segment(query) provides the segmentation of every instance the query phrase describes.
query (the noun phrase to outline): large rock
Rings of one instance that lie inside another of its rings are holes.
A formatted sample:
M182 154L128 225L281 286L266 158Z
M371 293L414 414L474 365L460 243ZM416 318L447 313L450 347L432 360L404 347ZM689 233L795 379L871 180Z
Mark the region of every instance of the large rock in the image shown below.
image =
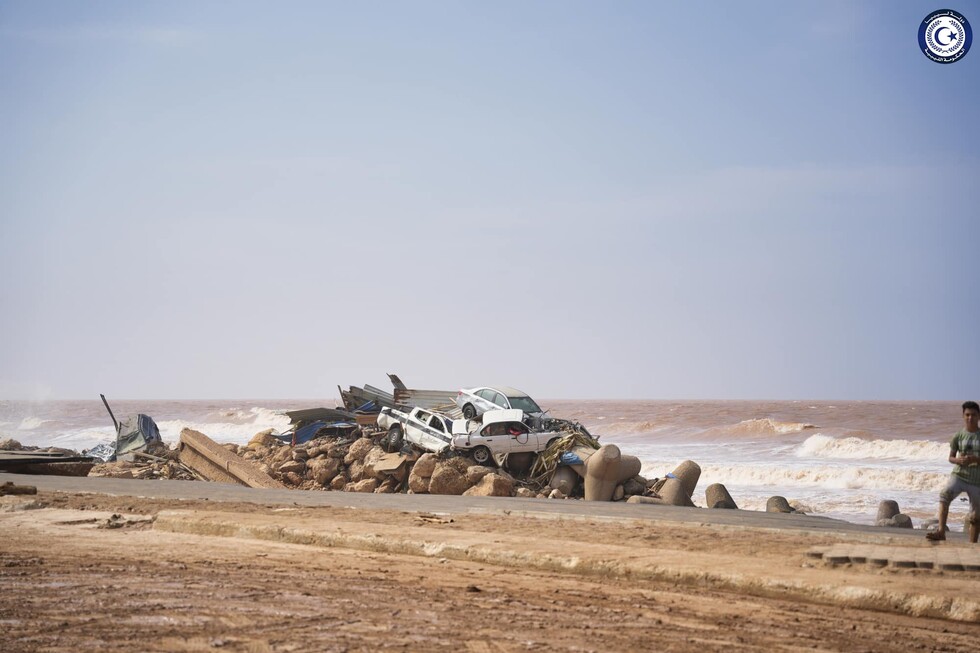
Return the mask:
M437 463L430 479L428 490L429 494L454 495L461 495L470 487L466 476L468 464L463 458L453 458Z
M289 484L293 486L298 486L302 483L304 479L300 475L296 473L291 471L283 475L283 480Z
M18 441L12 438L8 438L0 441L0 450L13 451L19 451L23 449L23 445Z
M285 475L290 473L294 473L298 475L302 475L305 473L307 465L305 461L298 461L290 460L278 466L278 470L281 474Z
M272 447L279 443L278 439L273 436L273 429L267 429L256 434L251 438L246 447L253 450L261 447Z
M430 477L426 477L416 474L415 470L413 469L408 478L408 486L410 491L415 494L427 494L430 482Z
M529 489L524 487L519 487L515 492L515 496L523 498L534 498L536 495L536 493Z
M316 482L321 485L326 486L336 477L340 470L340 462L337 458L324 457L316 458L308 462L307 467L310 477Z
M348 481L344 474L338 474L330 483L330 490L343 490L345 487Z
M344 458L345 464L350 465L355 461L359 462L363 460L368 453L374 446L373 441L369 438L360 438L351 444Z
M476 486L485 477L492 472L491 468L481 465L473 465L468 467L466 472L467 482L472 486Z
M372 493L378 488L378 481L373 478L369 478L353 483L348 484L345 488L346 491L364 493Z
M359 461L354 461L349 466L347 470L348 474L347 474L351 482L357 482L364 479L364 464Z
M490 473L483 476L476 485L462 493L466 496L486 496L509 497L513 490L513 483L509 480L498 474Z
M418 458L414 466L412 472L423 478L430 478L434 472L438 459L437 455L433 453L427 453Z
M414 464L409 475L408 482L410 491L416 494L426 494L429 490L430 479L434 471L439 458L434 453L425 453Z

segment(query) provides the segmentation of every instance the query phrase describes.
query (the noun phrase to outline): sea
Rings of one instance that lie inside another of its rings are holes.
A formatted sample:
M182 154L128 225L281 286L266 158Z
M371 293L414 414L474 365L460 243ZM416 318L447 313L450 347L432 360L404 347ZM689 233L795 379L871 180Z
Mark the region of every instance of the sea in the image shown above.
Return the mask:
M777 495L796 502L805 512L863 524L873 523L880 500L895 500L918 528L936 515L938 494L952 469L947 460L951 436L963 426L959 402L909 401L666 401L592 399L538 401L553 416L579 421L604 444L616 444L623 452L640 458L644 477L663 477L685 459L699 463L702 472L695 504L704 505L703 489L713 483L723 483L741 509L764 510L768 498ZM290 428L284 410L338 405L337 400L290 400L140 401L111 401L117 419L140 412L154 417L166 442L175 444L183 427L195 429L222 443L245 444L256 432L271 428L282 433ZM81 451L114 441L114 428L101 400L87 401L0 401L0 439L12 438L24 445L61 447ZM951 505L950 528L960 531L969 506L963 499Z

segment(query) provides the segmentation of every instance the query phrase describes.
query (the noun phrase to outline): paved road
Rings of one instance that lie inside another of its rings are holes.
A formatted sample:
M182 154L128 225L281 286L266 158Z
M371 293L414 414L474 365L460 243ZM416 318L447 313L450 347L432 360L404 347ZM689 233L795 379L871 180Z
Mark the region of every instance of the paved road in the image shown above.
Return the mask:
M218 502L244 502L260 504L343 507L363 509L454 514L471 513L489 513L532 514L539 517L666 521L828 532L883 534L899 537L923 538L922 532L909 529L885 529L814 516L736 510L718 510L624 503L515 498L388 494L368 494L332 491L321 492L277 489L255 489L237 485L191 481L147 480L28 475L0 473L0 484L10 481L22 485L35 485L39 490L172 499L206 499ZM953 540L963 535L951 534Z

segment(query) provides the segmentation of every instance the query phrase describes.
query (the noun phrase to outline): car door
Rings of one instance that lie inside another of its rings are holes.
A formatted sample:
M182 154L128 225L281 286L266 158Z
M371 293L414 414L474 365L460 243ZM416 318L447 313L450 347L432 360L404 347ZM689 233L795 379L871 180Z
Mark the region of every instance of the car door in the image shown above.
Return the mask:
M510 449L510 437L507 433L505 423L499 422L486 425L481 429L480 434L486 444L494 454L499 453L509 453Z
M425 433L422 429L431 415L425 411L417 408L412 415L412 419L407 420L405 427L405 436L411 442L419 446L424 446L423 443L425 437Z
M495 410L499 408L493 401L496 392L490 389L481 389L475 393L478 398L479 413L483 413L489 410Z
M524 424L520 422L507 422L507 433L509 437L508 446L510 452L533 452L538 451L538 441L534 434L530 432L529 428Z

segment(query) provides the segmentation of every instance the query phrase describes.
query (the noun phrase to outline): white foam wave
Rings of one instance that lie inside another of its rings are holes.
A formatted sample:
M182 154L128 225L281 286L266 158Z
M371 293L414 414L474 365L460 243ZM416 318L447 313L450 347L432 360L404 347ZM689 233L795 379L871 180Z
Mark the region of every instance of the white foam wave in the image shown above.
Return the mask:
M245 444L258 432L269 429L279 432L287 431L290 425L290 420L287 416L266 408L257 407L244 411L236 411L232 419L240 418L242 421L201 422L182 420L168 420L157 422L164 442L173 443L179 440L180 432L186 427L200 432L220 443L228 443Z
M17 428L21 431L29 431L37 428L50 421L51 420L46 420L35 417L24 417Z
M756 487L771 488L773 494L783 494L797 488L889 490L939 493L948 478L947 473L878 467L860 466L818 466L796 467L754 464L738 465L702 464L701 485L720 483L733 487ZM676 466L677 461L644 462L642 475L650 477L661 477Z
M820 434L816 434L806 439L793 453L798 457L841 459L896 459L905 460L940 461L946 458L948 451L948 444L922 440L864 440L854 437L836 438Z
M812 424L800 422L784 422L776 420L770 417L745 420L738 423L732 430L737 433L773 434L780 435L795 433L808 429L817 428Z

